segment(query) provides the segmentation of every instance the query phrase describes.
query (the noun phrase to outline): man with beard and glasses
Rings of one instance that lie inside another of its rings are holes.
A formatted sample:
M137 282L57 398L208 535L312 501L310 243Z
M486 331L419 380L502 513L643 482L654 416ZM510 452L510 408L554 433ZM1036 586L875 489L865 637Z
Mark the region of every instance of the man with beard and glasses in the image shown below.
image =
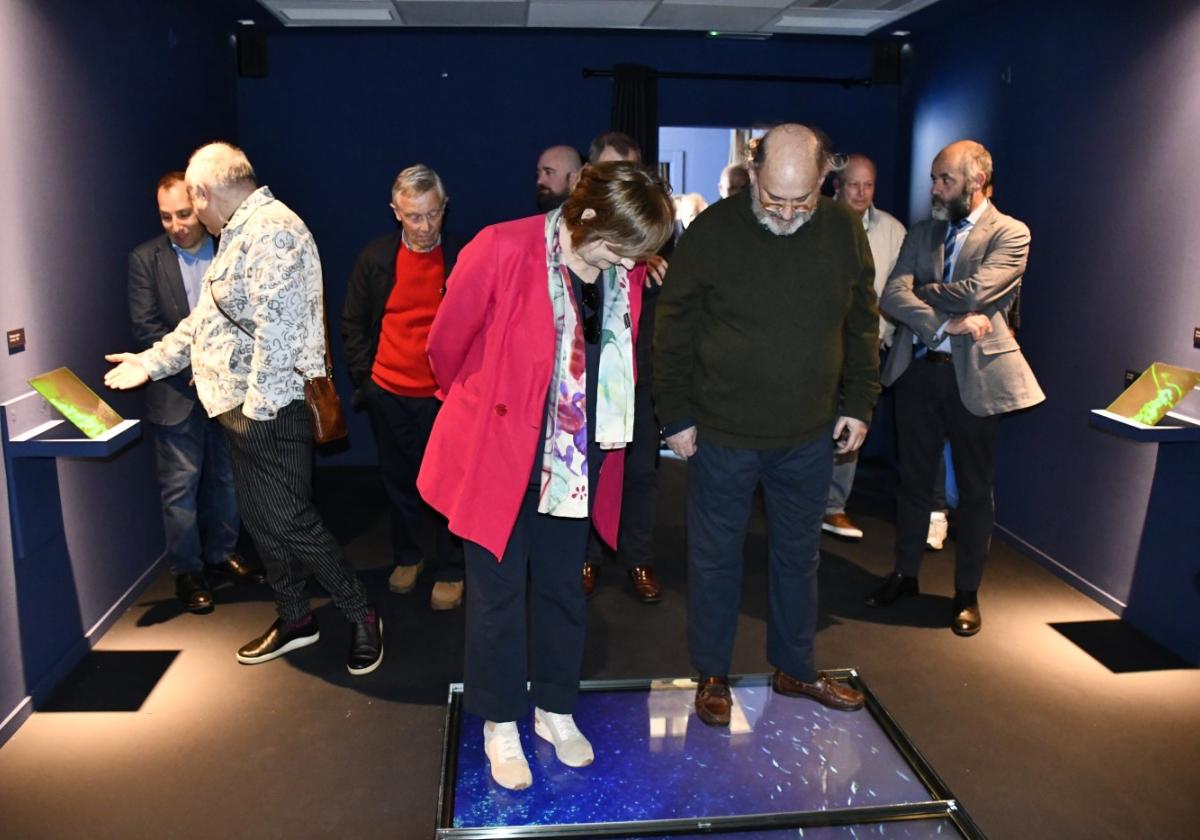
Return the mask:
M583 164L578 151L572 147L564 145L557 145L548 148L541 153L537 162L536 175L536 204L540 212L548 212L557 208L563 204L578 180Z
M778 694L808 697L838 710L860 709L863 695L815 668L813 650L816 625L818 546L835 453L856 451L863 443L878 390L878 319L871 252L860 216L820 193L820 185L835 163L812 128L787 123L770 130L754 150L749 188L708 208L690 225L674 252L670 276L658 303L655 398L669 447L688 461L688 638L692 664L700 674L695 707L702 722L716 726L729 724L732 702L728 677L739 606L744 542L756 485L763 483L767 511L769 595L767 658L776 669L771 685Z
M882 384L895 386L899 479L894 570L866 600L869 606L883 607L918 591L917 577L927 537L931 496L944 439L949 438L959 493L954 605L950 628L960 636L975 635L982 625L977 593L989 547L994 515L992 488L997 415L1038 404L1045 398L1014 337L1009 319L1027 261L1031 233L1025 224L999 212L987 197L993 170L991 154L978 142L963 140L948 145L935 158L931 169L932 219L916 223L908 233L881 298L882 308L897 324L893 346L882 373Z

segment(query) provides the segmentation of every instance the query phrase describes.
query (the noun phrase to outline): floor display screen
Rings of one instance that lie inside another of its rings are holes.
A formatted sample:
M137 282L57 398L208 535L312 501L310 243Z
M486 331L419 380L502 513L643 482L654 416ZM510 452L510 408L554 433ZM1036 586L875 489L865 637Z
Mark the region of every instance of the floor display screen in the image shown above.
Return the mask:
M461 689L455 685L450 693L438 836L443 838L537 836L683 837L722 834L744 837L981 837L940 780L870 693L867 708L857 712L836 712L812 701L774 694L765 675L734 679L731 726L710 728L696 717L693 707L695 683L688 679L584 683L574 717L595 748L596 762L578 770L558 763L551 745L534 735L530 720L519 721L522 744L531 766L533 786L523 791L509 791L493 783L483 750L482 721L460 709ZM834 672L863 691L866 687L853 671Z

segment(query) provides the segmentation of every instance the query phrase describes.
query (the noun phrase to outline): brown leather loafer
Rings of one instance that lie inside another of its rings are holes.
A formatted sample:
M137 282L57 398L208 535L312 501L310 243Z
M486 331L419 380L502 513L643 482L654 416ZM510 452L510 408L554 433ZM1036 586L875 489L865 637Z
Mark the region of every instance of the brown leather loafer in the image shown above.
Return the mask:
M695 707L698 718L704 723L710 726L728 726L730 722L732 701L729 685L727 677L706 677L699 682L695 699Z
M583 572L582 576L584 593L586 598L590 599L594 594L599 572L598 566L591 563L585 563L583 567Z
M954 601L954 617L951 623L951 629L957 636L972 636L980 631L982 622L980 610L975 592L956 590Z
M862 693L829 677L825 672L819 672L814 683L806 683L794 678L777 669L772 677L772 687L775 692L792 697L808 697L828 707L844 711L856 711L864 705L865 699Z
M661 599L661 587L657 581L652 567L644 565L632 567L628 573L637 597L642 603L651 604L658 604Z

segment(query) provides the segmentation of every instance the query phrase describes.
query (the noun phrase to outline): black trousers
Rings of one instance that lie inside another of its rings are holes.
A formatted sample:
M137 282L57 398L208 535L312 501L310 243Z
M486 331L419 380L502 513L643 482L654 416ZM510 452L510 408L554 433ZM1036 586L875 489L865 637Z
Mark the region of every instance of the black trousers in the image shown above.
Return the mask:
M949 439L958 489L955 589L978 591L989 549L994 519L993 487L996 416L980 417L971 414L962 403L953 365L915 359L894 385L897 429L897 450L900 483L897 491L896 570L908 576L917 576L923 557L934 488L945 439Z
M653 565L658 483L657 474L660 444L660 436L654 410L651 383L639 381L635 391L633 440L625 449L622 505L619 523L617 557L627 569ZM593 530L589 542L587 562L597 564L614 553Z
M528 712L529 699L547 711L564 714L573 712L579 685L586 630L586 604L580 580L590 526L590 519L569 519L538 514L538 488L530 488L524 499L503 557L499 560L480 545L464 540L466 564L466 638L463 709L484 719L499 722L518 720Z
M243 523L261 555L281 620L295 622L311 613L310 599L304 593L308 573L313 573L347 619L360 623L370 610L365 589L344 556L338 543L325 526L312 501L312 431L307 409L302 398L284 406L273 420L262 421L247 419L239 406L217 417L228 442Z
M436 397L408 397L391 393L368 379L362 390L377 447L381 474L390 505L394 562L398 565L416 565L422 557L419 541L422 519L426 512L433 518L436 538L435 579L442 581L462 581L464 576L461 540L450 534L447 520L424 504L416 488L416 481L433 425L441 405Z

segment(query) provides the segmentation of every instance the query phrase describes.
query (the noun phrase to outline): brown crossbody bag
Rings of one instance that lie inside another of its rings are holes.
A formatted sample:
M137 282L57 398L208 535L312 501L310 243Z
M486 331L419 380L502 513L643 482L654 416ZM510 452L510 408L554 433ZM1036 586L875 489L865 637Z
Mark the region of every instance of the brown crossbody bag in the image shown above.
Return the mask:
M324 444L345 438L348 433L339 398L332 377L332 363L330 354L327 319L323 308L322 313L325 343L324 375L309 377L297 368L292 368L304 381L304 398L310 416L314 443ZM210 294L216 307L227 320L253 340L254 335L225 311L217 301L210 284Z

